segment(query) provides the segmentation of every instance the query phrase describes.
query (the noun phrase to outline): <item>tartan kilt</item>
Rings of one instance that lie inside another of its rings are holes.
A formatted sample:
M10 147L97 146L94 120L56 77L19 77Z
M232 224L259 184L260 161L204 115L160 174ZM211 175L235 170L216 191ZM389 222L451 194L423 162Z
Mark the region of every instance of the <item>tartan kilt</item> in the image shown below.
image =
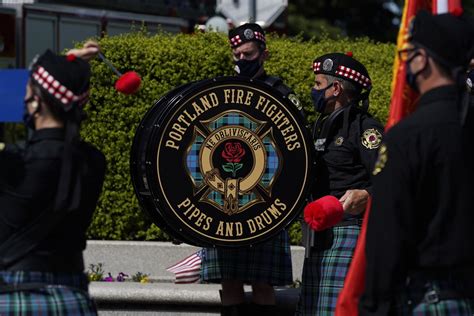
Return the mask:
M438 290L447 290L445 289L456 290L462 294L462 289L468 287L473 288L473 284L466 284L462 281L444 280L420 280L403 288L405 289L397 295L396 302L391 309L390 315L397 316L411 315L416 316L470 316L474 315L474 298L442 299L438 301L429 302L425 300L426 295L434 293Z
M334 315L337 299L339 294L343 287L344 282L355 248L360 231L360 225L350 225L346 226L337 226L320 233L316 233L315 246L311 251L310 257L305 259L303 268L303 272L300 296L296 312L296 315L316 315L321 316L330 315ZM322 250L316 249L322 245L320 244L325 244Z
M286 230L284 230L275 237L265 243L250 247L230 249L214 248L204 248L202 254L202 262L201 277L204 282L219 283L223 280L241 280L248 285L255 282L260 282L276 286L288 285L293 283L292 267L289 238Z
M26 290L4 293L0 293L0 315L4 316L45 315L97 315L96 306L89 296L88 291L88 281L86 275L82 273L75 274L42 272L18 271L0 271L0 280L7 284L16 285L24 283L44 283L44 287L32 290Z

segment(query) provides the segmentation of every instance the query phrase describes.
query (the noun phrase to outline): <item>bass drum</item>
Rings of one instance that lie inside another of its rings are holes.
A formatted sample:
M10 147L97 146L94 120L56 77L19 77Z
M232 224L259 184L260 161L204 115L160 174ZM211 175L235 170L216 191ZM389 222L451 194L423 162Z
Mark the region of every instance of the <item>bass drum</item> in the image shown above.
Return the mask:
M132 181L141 206L165 232L184 242L205 247L238 247L249 246L265 241L278 233L299 215L305 203L312 181L312 141L304 120L296 106L279 91L260 81L234 77L220 77L189 84L176 88L160 99L145 115L136 133L132 147L131 162Z
M169 109L168 104L170 101L180 97L180 92L193 84L189 83L178 87L169 92L158 100L146 113L136 131L131 150L130 157L131 178L135 193L137 197L142 210L146 213L159 228L169 235L179 240L192 244L194 243L179 234L172 229L163 218L159 209L159 205L155 203L152 196L146 175L146 152L151 132L152 132L154 127L158 126L162 123L160 119Z

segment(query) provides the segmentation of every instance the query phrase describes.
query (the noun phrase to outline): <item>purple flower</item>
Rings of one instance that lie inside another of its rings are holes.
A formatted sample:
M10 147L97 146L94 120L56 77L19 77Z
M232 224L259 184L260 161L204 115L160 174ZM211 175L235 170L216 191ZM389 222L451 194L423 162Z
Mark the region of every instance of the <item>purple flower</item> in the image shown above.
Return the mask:
M104 278L104 281L107 282L113 282L115 281L111 274L112 273L108 273L108 277Z
M126 274L122 272L120 272L117 277L116 280L119 282L124 282L126 278L130 277Z

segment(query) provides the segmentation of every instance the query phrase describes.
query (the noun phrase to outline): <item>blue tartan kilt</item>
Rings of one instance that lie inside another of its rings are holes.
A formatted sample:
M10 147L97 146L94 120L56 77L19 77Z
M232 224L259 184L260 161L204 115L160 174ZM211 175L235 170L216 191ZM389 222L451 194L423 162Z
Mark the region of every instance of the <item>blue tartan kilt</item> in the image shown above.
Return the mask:
M31 290L23 290L5 293L0 293L0 315L5 316L22 316L49 315L53 316L66 315L97 315L97 310L95 305L89 296L88 291L88 281L86 275L81 273L77 274L56 273L44 272L16 271L0 271L0 280L7 284L13 285L17 285L29 283L41 283L45 285Z
M474 298L436 299L437 291L452 290L463 294L463 289L470 286L472 292L473 284L466 284L461 280L457 281L451 280L418 280L406 286L403 289L397 296L396 300L391 309L390 315L403 316L407 315L414 316L470 316L474 315Z
M337 299L339 294L343 287L345 279L355 248L360 231L360 225L350 225L346 226L337 226L322 233L316 233L315 248L312 249L309 258L305 258L304 264L300 296L296 312L296 315L316 315L321 316L334 315ZM324 246L319 250L323 242Z
M280 234L265 243L250 247L231 249L225 249L207 248L203 249L201 277L204 282L219 283L223 280L240 280L247 284L260 282L276 286L282 286L292 284L293 280L289 238L285 229Z

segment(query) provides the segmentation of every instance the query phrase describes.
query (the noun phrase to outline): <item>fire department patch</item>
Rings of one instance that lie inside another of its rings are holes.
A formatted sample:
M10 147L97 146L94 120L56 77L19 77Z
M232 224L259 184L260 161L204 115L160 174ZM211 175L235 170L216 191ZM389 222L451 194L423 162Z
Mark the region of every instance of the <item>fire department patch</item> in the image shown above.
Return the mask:
M361 140L363 146L369 149L375 149L379 147L382 140L382 136L380 132L373 128L364 131Z

